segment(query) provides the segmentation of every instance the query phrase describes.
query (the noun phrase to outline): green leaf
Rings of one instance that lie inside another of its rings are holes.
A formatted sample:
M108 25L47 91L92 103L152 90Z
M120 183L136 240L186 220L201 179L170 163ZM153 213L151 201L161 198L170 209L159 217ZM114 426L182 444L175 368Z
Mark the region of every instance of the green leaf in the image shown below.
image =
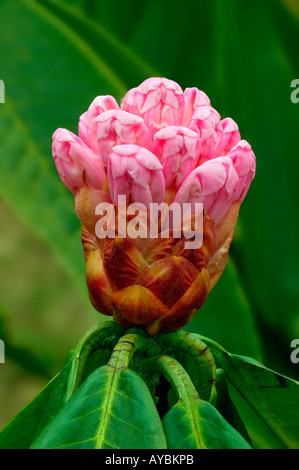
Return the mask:
M142 59L142 55L138 56L132 48L128 47L114 35L105 29L101 23L101 17L99 17L99 21L95 21L92 15L85 15L84 8L83 9L73 4L66 4L66 2L59 0L36 0L45 10L51 12L67 26L78 33L80 36L98 56L98 60L102 62L100 72L103 75L103 61L110 66L122 87L124 93L130 88L137 85L148 77L157 75L157 71L151 67ZM117 98L121 98L118 93Z
M217 369L216 374L217 380L216 384L217 394L217 401L215 406L220 413L226 420L230 424L239 432L250 445L252 445L246 428L243 423L233 402L230 397L226 381L225 375L222 369Z
M175 360L167 356L161 356L156 362L162 372L169 381L173 384L178 395L178 402L167 412L162 421L166 436L168 449L247 449L251 448L239 433L223 418L213 405L200 399L188 375L180 364Z
M49 371L45 364L40 359L36 357L29 351L26 348L15 345L12 341L11 336L11 332L10 317L4 310L0 310L0 340L4 341L5 352L5 359L9 359L17 364L21 367L30 372L34 374L40 375L49 379L50 375Z
M112 33L114 37L119 37L127 41L132 35L140 20L147 8L147 2L138 3L136 0L132 0L125 3L118 0L112 0L108 2L100 2L97 0L61 0L61 3L75 5L90 19L105 26L106 30L108 30ZM127 27L128 23L131 27Z
M124 449L165 448L163 430L158 414L151 396L145 384L136 373L128 369L117 372L112 371L108 366L103 366L93 372L79 389L68 403L34 443L32 448L68 448L85 449L89 448Z
M211 337L218 342L231 351L260 359L261 355L261 347L260 338L253 312L244 290L242 287L238 273L234 264L229 258L225 270L225 271L216 285L210 293L202 309L196 314L185 328L192 333L199 333L207 337Z
M255 411L240 394L231 383L228 379L227 384L231 401L233 405L236 409L243 422L250 437L250 441L252 442L252 446L256 449L286 449L286 447L275 435Z
M127 335L120 340L115 349L108 364L97 369L91 373L56 417L44 430L33 444L31 448L98 449L147 449L166 448L165 438L161 422L153 400L147 387L141 378L126 366L135 346L133 335ZM141 341L140 336L136 342Z
M73 351L66 391L65 401L67 401L75 392L81 384L93 370L92 367L97 368L107 363L105 351L108 350L109 358L111 354L111 351L116 344L124 329L113 321L109 321L102 324L96 325L86 332L75 349ZM93 355L96 351L96 357L97 361L94 365Z
M66 386L72 358L72 352L65 365L60 374L50 381L44 389L27 405L10 421L0 434L0 449L28 449L36 437L40 432L51 420L57 413L64 403L65 399Z
M265 367L254 359L230 354L217 344L210 340L202 336L196 335L209 346L214 356L217 366L223 369L226 376L249 404L263 420L284 445L290 448L299 448L299 411L298 407L299 393L299 382L288 378L273 371Z
M76 348L70 352L60 373L27 405L12 419L0 434L0 448L28 448L43 429L48 425L58 412L71 397L84 378L84 369L92 352L96 349L102 350L109 345L112 348L117 341L122 329L113 322L107 322L103 325L97 325L89 330L83 337ZM98 366L102 364L106 356L98 358Z

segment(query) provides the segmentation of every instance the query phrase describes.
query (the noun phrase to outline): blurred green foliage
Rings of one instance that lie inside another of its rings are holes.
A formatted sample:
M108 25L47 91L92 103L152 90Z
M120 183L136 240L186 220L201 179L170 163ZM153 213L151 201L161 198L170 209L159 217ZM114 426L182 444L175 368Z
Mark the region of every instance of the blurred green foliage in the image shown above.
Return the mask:
M75 214L72 196L59 180L51 154L51 135L57 127L65 127L76 133L78 119L96 95L111 94L120 100L128 90L150 76L164 76L178 82L182 87L197 86L208 94L214 107L225 117L230 116L239 124L241 136L250 142L257 157L257 175L242 207L231 251L231 258L221 279L210 295L201 312L194 317L187 329L211 338L233 353L252 356L271 368L298 379L299 366L290 362L290 340L299 337L299 252L298 142L299 106L290 101L291 81L299 76L298 45L299 2L291 0L253 0L247 3L236 0L189 0L173 2L153 0L123 2L119 0L0 0L0 79L4 80L6 88L6 104L0 104L0 212L2 222L0 236L0 309L8 313L0 324L0 331L9 345L5 365L0 364L0 427L46 383L47 379L59 370L68 351L99 317L89 304L84 277L84 262L80 239L80 225ZM254 441L266 447L271 440L262 432Z

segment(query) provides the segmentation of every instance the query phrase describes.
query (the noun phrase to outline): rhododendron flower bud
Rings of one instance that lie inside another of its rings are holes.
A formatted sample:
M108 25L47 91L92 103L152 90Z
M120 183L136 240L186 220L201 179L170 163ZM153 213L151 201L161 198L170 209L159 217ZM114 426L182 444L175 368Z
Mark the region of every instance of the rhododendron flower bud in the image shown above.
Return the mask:
M152 136L160 129L168 125L181 125L184 113L184 101L183 92L179 85L171 80L163 78L151 78L144 81L140 86L129 91L124 98L121 107L124 110L142 117Z
M107 164L109 155L112 151L113 147L120 144L135 144L145 148L149 148L151 141L151 137L149 131L142 118L120 110L113 110L102 113L96 120L97 128L98 150L106 166Z
M221 148L221 142L223 131L219 113L215 109L208 105L204 105L198 107L192 117L188 124L188 128L191 129L197 133L202 143L201 160L201 164L210 159L214 158L220 155L219 149Z
M124 195L136 202L140 202L149 208L149 204L153 202L162 202L165 197L165 181L161 164L155 155L146 149L135 145L120 145L113 148L113 152L109 155L108 170L108 182L112 201L116 203L119 195Z
M79 188L86 184L93 188L98 189L102 188L105 178L105 174L103 162L99 155L96 154L75 135L65 129L57 129L53 136L53 141L52 150L58 172L62 181L69 190L74 194L76 193Z
M182 328L203 305L209 293L218 281L225 267L240 207L255 174L255 156L249 144L240 138L238 126L231 118L221 118L205 93L195 87L182 90L178 84L165 78L150 78L126 94L120 107L112 96L98 96L79 120L79 137L64 129L58 129L53 135L53 155L61 180L74 194L76 212L82 223L82 241L86 266L86 279L90 300L95 308L103 314L112 316L121 327L140 326L150 335Z
M111 96L107 95L105 96L99 96L95 98L91 104L88 109L80 118L78 127L79 133L79 137L93 150L97 153L98 152L97 133L97 124L96 120L100 114L106 111L111 110L115 110L119 109L119 106L115 99Z

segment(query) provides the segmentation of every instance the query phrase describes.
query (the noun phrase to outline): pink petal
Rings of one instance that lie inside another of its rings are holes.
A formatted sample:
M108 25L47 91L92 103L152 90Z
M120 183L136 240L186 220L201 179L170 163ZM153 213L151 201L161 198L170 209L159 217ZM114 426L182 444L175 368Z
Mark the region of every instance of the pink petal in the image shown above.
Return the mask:
M104 165L100 157L95 153L77 136L65 129L57 129L53 135L53 142L52 149L53 155L57 169L62 181L69 190L74 194L82 187L86 184L96 189L102 189L104 183L105 177Z
M240 134L238 126L234 120L230 118L226 118L221 121L223 132L221 146L221 155L225 156L226 155L227 155L230 150L240 141Z
M142 117L149 130L152 138L157 131L168 125L181 125L184 112L184 99L182 90L176 82L163 78L151 78L144 81L139 87L131 89L126 95L123 100L121 107L124 110Z
M188 128L191 129L197 133L200 139L202 144L201 157L201 164L208 160L218 157L220 153L218 149L221 142L223 131L219 113L215 109L208 105L204 105L197 108L192 117L188 125Z
M195 111L199 106L210 105L210 101L207 95L203 91L199 90L195 87L191 88L186 88L184 92L185 112L184 111L183 123L182 121L183 126L188 126L189 123Z
M135 144L149 149L151 142L151 137L147 128L142 118L133 114L120 110L110 110L102 113L96 120L98 145L98 151L106 166L107 164L108 158L114 146L122 144Z
M115 146L108 159L108 183L112 200L117 204L118 195L131 195L132 201L127 200L127 203L132 202L139 202L145 204L148 209L151 202L163 202L165 198L165 183L162 166L156 156L146 149L136 145L125 145Z
M166 188L170 187L175 180L176 187L182 184L182 183L188 175L196 166L200 155L201 143L197 134L193 131L185 127L179 126L169 126L156 133L154 142L151 148L152 152L158 157L163 166L165 179Z
M233 197L235 193L235 189L238 184L239 180L237 173L233 167L230 157L218 157L220 158L210 160L201 165L191 172L180 188L174 200L175 202L184 203L202 203L205 210L214 220L216 224L221 220L233 202Z
M97 136L97 127L96 120L99 115L106 111L119 109L119 105L113 97L109 95L104 96L99 96L95 98L89 107L88 111L82 114L79 121L79 136L94 152L98 153Z
M227 155L232 161L235 169L239 177L239 184L235 190L234 199L237 200L243 201L245 197L250 186L251 182L255 175L256 163L255 155L254 154L249 143L245 140L241 140Z

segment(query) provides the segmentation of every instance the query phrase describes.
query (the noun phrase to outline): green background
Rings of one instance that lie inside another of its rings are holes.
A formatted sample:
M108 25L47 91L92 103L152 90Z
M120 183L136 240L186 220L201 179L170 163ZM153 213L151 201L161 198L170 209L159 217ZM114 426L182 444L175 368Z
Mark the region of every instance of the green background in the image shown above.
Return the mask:
M299 379L299 364L292 364L290 342L299 336L299 237L298 156L299 105L291 102L291 81L299 77L298 44L299 1L293 0L253 0L246 2L235 0L136 1L104 0L0 0L0 77L5 83L5 103L0 105L0 337L6 343L6 364L0 364L0 428L60 369L68 352L87 329L100 319L89 303L84 276L84 262L80 239L80 225L75 214L72 196L59 179L51 153L51 135L57 127L65 127L76 133L79 117L98 94L111 94L120 100L128 90L150 76L163 76L178 82L182 88L195 86L205 91L223 118L229 116L238 123L242 137L250 142L258 160L256 177L242 206L226 270L204 306L185 329L211 338L233 353L254 357L269 367L293 378ZM262 427L255 440L259 446L270 446L271 438Z

